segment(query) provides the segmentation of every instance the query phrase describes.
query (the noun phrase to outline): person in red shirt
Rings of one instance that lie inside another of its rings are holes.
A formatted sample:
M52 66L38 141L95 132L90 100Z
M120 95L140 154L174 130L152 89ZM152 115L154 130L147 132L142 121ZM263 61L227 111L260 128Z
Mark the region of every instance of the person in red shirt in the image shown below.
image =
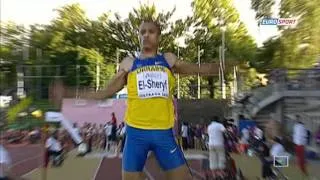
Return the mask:
M113 111L111 115L112 116L112 120L111 121L113 125L115 124L116 125L117 124L117 120L115 116L115 113Z

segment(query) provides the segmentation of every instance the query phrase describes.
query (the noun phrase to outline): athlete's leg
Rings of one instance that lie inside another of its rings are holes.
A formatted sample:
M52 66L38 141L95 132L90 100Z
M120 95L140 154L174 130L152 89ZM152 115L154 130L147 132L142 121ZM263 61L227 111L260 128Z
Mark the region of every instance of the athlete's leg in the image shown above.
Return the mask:
M173 135L172 130L158 130L153 132L153 139L152 150L154 151L156 159L157 159L161 167L166 173L167 178L165 179L172 180L186 180L191 179L191 175L185 161L184 156L179 146L176 142Z
M166 178L169 180L191 180L192 178L191 174L190 173L189 169L186 164L184 164L177 168L167 171L166 172Z
M127 133L125 145L123 152L122 167L122 179L125 180L141 180L145 179L145 177L142 172L146 161L148 152L150 148L149 139L150 135L149 131L141 130L127 126Z
M122 180L145 180L146 178L146 176L141 172L128 172L122 171Z

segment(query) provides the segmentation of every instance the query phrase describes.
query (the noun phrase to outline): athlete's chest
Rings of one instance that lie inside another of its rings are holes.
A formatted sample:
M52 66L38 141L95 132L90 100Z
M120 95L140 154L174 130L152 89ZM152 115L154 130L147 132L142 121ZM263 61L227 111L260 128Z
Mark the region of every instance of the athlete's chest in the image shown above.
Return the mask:
M168 97L169 95L169 89L171 77L171 73L170 70L163 66L159 65L148 65L150 66L146 66L138 68L131 74L130 73L131 78L129 78L128 85L131 86L135 87L137 94L140 98L162 97Z

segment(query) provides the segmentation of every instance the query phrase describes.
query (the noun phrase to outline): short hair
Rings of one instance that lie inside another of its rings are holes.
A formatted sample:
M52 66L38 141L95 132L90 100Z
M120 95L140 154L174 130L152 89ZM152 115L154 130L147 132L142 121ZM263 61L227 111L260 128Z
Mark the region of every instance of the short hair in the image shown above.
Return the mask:
M220 122L219 117L217 116L213 116L211 120L212 121L216 122Z
M158 32L158 35L161 35L161 28L160 24L156 21L151 19L146 19L142 20L142 21L140 25L144 23L150 23L154 24Z
M278 136L274 137L274 139L273 140L278 143L281 144L282 144L282 142L280 138L281 137L276 137Z

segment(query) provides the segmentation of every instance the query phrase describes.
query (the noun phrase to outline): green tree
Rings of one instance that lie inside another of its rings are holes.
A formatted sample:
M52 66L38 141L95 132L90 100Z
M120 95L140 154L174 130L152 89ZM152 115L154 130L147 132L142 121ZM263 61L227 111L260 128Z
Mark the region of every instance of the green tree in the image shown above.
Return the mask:
M280 35L277 39L271 39L263 44L265 45L260 49L257 57L259 63L252 63L259 66L256 67L260 69L261 65L266 65L271 68L307 68L312 66L318 59L320 52L320 14L318 13L320 10L320 2L317 0L304 0L300 1L296 0L280 0L280 12L279 17L286 18L296 18L298 22L296 26L292 27L279 27ZM252 4L258 3L259 4L273 4L273 2L269 0L262 0L260 1L252 0ZM253 8L257 11L257 14L266 14L270 13L270 10ZM256 20L260 20L258 16Z
M197 62L197 47L200 46L204 50L204 54L201 57L201 62L219 62L219 48L222 44L222 40L223 26L225 29L225 58L226 62L233 62L244 63L251 61L255 58L256 46L255 42L249 34L246 28L239 18L239 14L234 7L231 0L194 0L192 4L194 15L191 27L195 30L191 33L194 35L187 38L187 57L193 62ZM211 98L219 96L219 94L213 91L219 89L219 77L205 77L203 83L204 89L209 90L209 95ZM233 80L229 76L227 72L226 77L228 81Z
M251 66L256 68L259 72L268 72L270 69L275 68L278 66L274 60L276 51L279 49L280 43L280 39L278 38L270 38L269 40L263 43L263 46L258 49L256 58L252 61L250 63Z
M128 17L123 20L121 18L118 14L115 14L116 21L108 20L108 26L105 28L104 33L109 34L110 42L113 46L128 51L132 56L136 55L134 54L140 47L138 38L139 28L142 21L148 19L152 19L160 24L162 33L162 37L160 43L160 50L163 52L171 51L175 53L177 45L175 39L180 37L185 30L185 22L182 20L177 20L174 22L170 22L172 16L175 11L175 9L168 12L158 13L155 6L141 5L138 9L134 9L129 13Z
M261 19L267 17L271 17L272 13L272 8L275 4L275 0L251 0L251 5L252 9L256 11L256 15L255 18L260 20Z
M1 69L0 74L0 90L2 91L6 89L14 87L16 84L16 64L18 63L22 63L23 55L23 44L27 42L27 39L26 30L24 26L15 24L15 23L10 21L8 22L1 22L0 25L1 30L0 51L0 62L1 60L0 69Z

